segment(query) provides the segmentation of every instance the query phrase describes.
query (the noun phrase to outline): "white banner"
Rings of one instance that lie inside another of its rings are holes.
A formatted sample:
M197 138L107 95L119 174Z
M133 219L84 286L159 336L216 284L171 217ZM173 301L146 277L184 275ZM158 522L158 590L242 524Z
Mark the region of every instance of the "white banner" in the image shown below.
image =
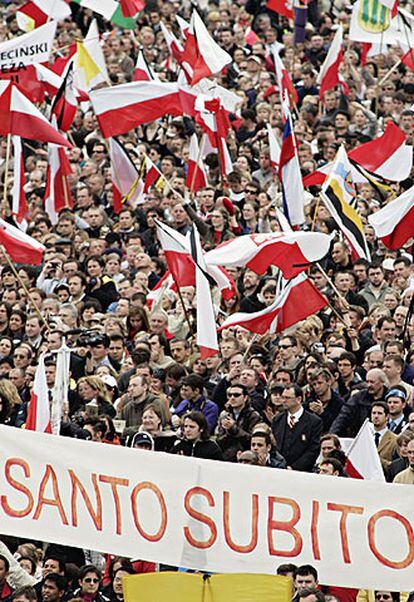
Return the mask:
M23 66L33 64L47 62L52 49L57 25L57 21L51 21L43 25L26 34L19 36L5 42L0 43L0 70L6 70L11 69L16 71Z
M411 590L413 586L414 534L414 487L384 484L245 465L203 460L69 439L0 426L0 533L53 542L179 566L215 572L275 573L280 562L309 563L317 567L322 584L386 590Z

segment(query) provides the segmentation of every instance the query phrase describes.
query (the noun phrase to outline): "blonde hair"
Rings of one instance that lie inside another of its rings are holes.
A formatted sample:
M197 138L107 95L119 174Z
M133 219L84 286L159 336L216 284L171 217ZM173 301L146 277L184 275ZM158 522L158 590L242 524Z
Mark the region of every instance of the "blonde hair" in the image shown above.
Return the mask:
M10 381L5 379L0 379L0 396L5 397L9 402L12 407L21 405L22 401L20 397L17 389L15 385Z
M91 388L97 391L97 397L98 401L106 402L107 403L111 403L107 390L104 383L100 377L94 376L86 376L80 378L78 382L78 387L84 383L88 384Z

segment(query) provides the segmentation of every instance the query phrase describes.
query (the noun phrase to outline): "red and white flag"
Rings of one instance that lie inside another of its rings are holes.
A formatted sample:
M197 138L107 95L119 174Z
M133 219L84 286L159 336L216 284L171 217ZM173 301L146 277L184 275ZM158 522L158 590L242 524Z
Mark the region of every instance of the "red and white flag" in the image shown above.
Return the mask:
M64 136L58 132L28 98L14 85L7 81L0 81L0 135L6 135L10 133L21 137L44 142L52 142L59 145L71 147L71 145Z
M143 192L147 193L153 185L154 186L161 178L165 183L166 181L162 173L150 158L148 155L145 155L144 160L144 166L145 172L143 177L144 183L143 188Z
M283 209L286 217L292 227L301 225L305 222L304 207L304 192L302 179L297 151L295 135L293 129L293 124L289 109L285 108L286 120L284 127L278 174L282 185L283 205Z
M413 162L413 158L412 147L406 144L406 138L404 133L394 122L388 121L387 126L383 134L374 140L363 144L351 150L348 154L349 159L355 162L368 171L390 181L401 181L407 179L410 174ZM305 186L322 185L332 168L333 162L323 166L316 171L306 176L303 180ZM354 177L354 181L359 181Z
M46 23L50 20L60 21L71 17L71 11L68 3L63 0L30 0L17 9L16 16L18 25L21 30L28 32Z
M189 286L194 286L196 282L195 264L191 254L191 247L188 237L184 236L166 224L156 221L158 237L162 246L169 270L176 286L180 287ZM233 280L223 267L208 263L208 254L204 254L206 266L205 271L214 281L223 299L228 299L234 297L236 293L236 288Z
M266 8L275 12L289 19L294 19L293 4L292 0L267 0Z
M140 49L138 53L137 59L133 75L133 81L148 81L155 80L159 81L158 77L152 70L149 66L147 62L141 49Z
M281 150L280 145L272 128L268 122L267 128L269 144L270 158L273 172L277 173L279 169Z
M191 255L195 265L197 309L197 325L196 342L200 350L201 360L217 354L219 350L215 315L206 263L201 245L200 236L194 223L190 235Z
M23 264L34 265L40 265L42 261L42 258L45 246L18 228L13 226L4 220L0 218L0 243L14 262Z
M372 428L368 419L366 419L350 447L347 452L347 458L345 466L345 470L350 477L359 479L379 481L385 482L385 478L380 459L374 440Z
M115 138L110 138L108 147L111 164L111 172L113 195L113 206L115 214L119 213L126 198L136 205L141 200L143 191L143 184L138 170L125 149Z
M401 58L401 62L408 68L412 71L414 71L414 51L413 49L409 49Z
M146 5L145 0L120 0L121 11L123 16L126 18L135 18L141 11L145 9Z
M22 230L26 231L27 227L27 223L25 219L27 211L27 201L24 188L25 184L25 167L21 137L16 136L12 136L12 140L14 152L13 182L13 186L11 191L12 197L12 215L15 221Z
M387 205L377 212L370 214L368 220L371 225L374 229L376 235L388 249L397 250L401 248L408 240L414 236L414 185L401 195L387 204Z
M188 32L190 28L190 23L180 16L176 15L175 17L178 24L180 28L182 38L185 40L187 37Z
M291 231L293 232L243 235L222 243L214 249L206 253L206 261L208 265L217 265L227 267L246 267L259 274L264 274L271 265L279 267L285 279L290 279L308 268L311 263L321 260L329 251L332 237L323 233L315 232Z
M26 430L30 430L45 433L52 433L51 426L51 417L49 397L49 392L46 379L44 360L44 355L42 354L39 358L39 362L35 373L33 387L28 407L27 417L25 426Z
M188 169L186 179L186 187L192 192L196 192L207 185L207 177L202 157L200 154L200 150L198 142L197 136L195 133L191 136L189 150Z
M78 105L77 96L74 86L73 73L73 63L71 63L68 68L59 88L54 98L51 108L51 115L55 117L57 126L61 130L66 132L72 125Z
M325 92L333 88L338 85L342 85L344 95L349 93L349 89L343 77L339 71L340 64L343 59L343 53L342 49L343 41L343 28L341 23L331 44L327 55L318 75L317 84L320 85L319 96L322 99Z
M177 116L183 114L178 83L164 83L157 81L139 81L90 91L90 98L102 132L105 138L116 136L125 133L138 126L155 120L167 114Z
M219 46L211 36L203 21L196 10L194 9L191 20L190 27L187 33L187 37L182 60L188 62L191 66L193 70L191 85L194 85L202 79L221 72L226 65L232 62L232 58L224 49Z
M65 208L72 208L73 204L68 177L72 172L72 168L64 149L53 144L48 144L48 166L46 178L45 203L45 209L50 218L52 224L56 224L58 220L59 212Z
M233 314L226 319L219 329L219 331L237 325L242 326L248 330L257 334L275 334L283 331L311 315L316 313L328 304L326 297L320 292L309 278L304 274L300 274L290 281L271 305L260 311L252 313L246 313L240 312Z
M274 62L276 75L281 101L283 103L287 97L289 100L289 105L292 106L298 102L298 95L287 70L279 54L279 46L276 44L272 44L270 48Z

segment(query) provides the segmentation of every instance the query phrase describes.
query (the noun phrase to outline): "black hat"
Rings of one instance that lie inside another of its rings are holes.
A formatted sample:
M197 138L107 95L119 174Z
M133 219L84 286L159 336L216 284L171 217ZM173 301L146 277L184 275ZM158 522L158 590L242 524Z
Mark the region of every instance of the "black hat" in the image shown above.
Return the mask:
M152 451L154 448L154 440L152 436L148 433L146 432L139 432L134 435L131 446L132 448L137 447L144 446L148 446Z

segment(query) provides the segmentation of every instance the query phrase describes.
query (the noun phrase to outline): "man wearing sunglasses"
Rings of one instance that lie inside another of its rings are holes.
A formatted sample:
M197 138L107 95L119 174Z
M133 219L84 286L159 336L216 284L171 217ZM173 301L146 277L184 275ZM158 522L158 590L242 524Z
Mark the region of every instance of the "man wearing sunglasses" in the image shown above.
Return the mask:
M109 599L99 591L101 583L101 575L99 570L93 565L86 565L80 569L79 578L79 582L80 588L74 592L74 596L87 600L89 602L109 602Z

